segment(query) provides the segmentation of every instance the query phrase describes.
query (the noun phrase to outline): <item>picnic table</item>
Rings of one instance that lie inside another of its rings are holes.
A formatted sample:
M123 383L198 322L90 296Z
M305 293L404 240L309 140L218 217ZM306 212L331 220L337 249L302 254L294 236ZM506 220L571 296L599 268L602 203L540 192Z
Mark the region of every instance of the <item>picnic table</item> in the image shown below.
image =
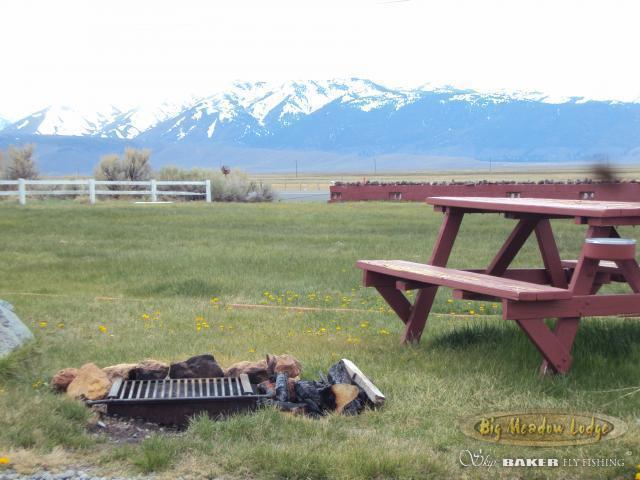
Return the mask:
M520 198L450 197L429 197L426 202L445 215L429 261L425 264L398 260L361 260L355 265L363 271L363 283L376 289L404 323L403 342L419 342L439 286L452 288L454 298L502 302L502 319L515 321L539 351L543 359L540 372L567 373L572 363L571 352L581 317L640 314L640 268L635 258L635 240L620 239L616 226L640 224L640 203L584 200L567 200ZM516 225L486 269L457 270L446 266L464 214L497 213L516 221ZM550 219L574 219L576 224L588 226L579 259L562 260L552 230ZM508 268L527 240L534 232L544 265L538 268ZM601 286L612 282L623 282L630 286L631 294L597 294ZM412 305L404 292L418 290ZM544 318L557 318L552 330L545 323Z

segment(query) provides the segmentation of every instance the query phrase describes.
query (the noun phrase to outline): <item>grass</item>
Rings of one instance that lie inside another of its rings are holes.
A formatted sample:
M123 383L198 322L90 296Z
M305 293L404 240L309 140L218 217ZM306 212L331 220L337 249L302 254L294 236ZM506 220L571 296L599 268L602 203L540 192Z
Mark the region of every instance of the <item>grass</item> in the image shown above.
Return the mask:
M414 346L399 346L400 323L374 292L360 287L360 272L352 265L360 258L398 258L421 261L427 258L442 217L421 204L198 204L143 206L114 202L91 207L70 202L34 202L23 208L0 202L0 298L8 300L36 335L36 343L0 361L0 453L21 468L35 468L44 464L94 466L106 474L130 475L153 472L163 479L189 474L197 478L490 478L632 478L640 458L640 394L619 398L629 390L611 391L640 385L640 323L631 319L586 319L576 340L574 369L565 377L539 379L536 374L540 357L525 337L512 323L499 320L499 305L452 300L448 291L440 291L422 343ZM291 353L303 362L305 377L314 378L341 357L352 358L389 397L385 408L355 417L330 416L318 421L284 415L268 409L218 422L198 417L184 434L151 437L138 445L120 446L85 432L91 413L81 406L49 391L45 384L58 369L91 361L101 366L150 358L172 361L201 353L213 353L223 366L244 359L260 359L267 353ZM484 412L527 408L552 408L593 411L620 417L630 426L627 435L598 445L541 449L490 445L466 438L457 427L458 417ZM465 218L450 264L459 267L485 267L513 225L512 221L490 215ZM461 449L481 450L495 457L622 458L625 467L540 469L462 468L457 460ZM576 258L585 228L566 221L553 223L563 258ZM534 240L526 244L517 265L541 264ZM302 311L262 307L305 306L314 309ZM622 228L623 235L639 238L632 228ZM246 309L231 304L259 305Z
M498 181L504 180L527 181L546 179L559 180L593 178L593 173L591 167L573 166L524 164L512 166L498 165L493 164L491 170L487 161L486 169L412 172L359 172L312 173L288 174L254 174L250 176L254 181L270 184L277 191L327 191L331 181L352 182L361 182L365 179L371 181L389 182L400 181L426 182L459 181L477 181L481 180ZM625 180L636 179L640 177L640 171L636 165L628 166L614 166L618 177Z

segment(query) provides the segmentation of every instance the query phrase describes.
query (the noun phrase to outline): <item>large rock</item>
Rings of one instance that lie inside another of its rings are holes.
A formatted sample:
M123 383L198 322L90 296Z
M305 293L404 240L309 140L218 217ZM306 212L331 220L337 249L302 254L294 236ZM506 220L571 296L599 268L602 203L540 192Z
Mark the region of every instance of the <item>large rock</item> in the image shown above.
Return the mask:
M25 324L21 322L17 315L13 312L13 306L7 302L0 300L0 358L5 356L26 342L34 338L32 333Z
M69 396L76 399L97 400L106 397L110 389L111 385L106 373L92 362L84 365L79 369L76 377L68 386L66 392Z
M103 368L103 372L104 371L111 382L118 378L126 380L130 379L130 375L132 370L136 368L138 364L123 363Z
M52 378L50 384L53 389L59 392L66 392L69 385L78 375L78 368L66 368L57 372Z
M270 375L268 369L267 360L264 359L256 362L242 361L234 364L227 369L225 373L225 377L237 377L241 374L247 374L251 383L259 384L269 379Z
M275 357L275 364L274 369L275 373L287 373L289 378L294 378L299 377L302 371L302 367L300 362L296 358L292 356L287 354L283 354Z
M169 374L169 378L207 378L224 377L224 373L222 369L215 360L215 358L211 355L206 354L192 357L185 361L181 362L172 363L170 367Z
M130 372L129 378L132 380L161 380L166 378L169 372L169 364L155 360L145 360L137 365Z

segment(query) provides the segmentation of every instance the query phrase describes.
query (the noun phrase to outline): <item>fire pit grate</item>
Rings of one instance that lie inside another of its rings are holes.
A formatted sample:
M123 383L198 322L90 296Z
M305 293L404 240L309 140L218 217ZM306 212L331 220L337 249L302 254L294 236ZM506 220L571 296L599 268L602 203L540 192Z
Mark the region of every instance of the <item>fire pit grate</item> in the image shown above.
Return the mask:
M174 425L185 425L190 417L204 411L214 418L236 412L256 409L259 400L267 395L257 394L255 385L251 384L247 375L243 374L236 378L209 378L146 380L129 380L117 379L113 384L106 399L90 402L89 404L106 404L108 414L139 418L158 423Z

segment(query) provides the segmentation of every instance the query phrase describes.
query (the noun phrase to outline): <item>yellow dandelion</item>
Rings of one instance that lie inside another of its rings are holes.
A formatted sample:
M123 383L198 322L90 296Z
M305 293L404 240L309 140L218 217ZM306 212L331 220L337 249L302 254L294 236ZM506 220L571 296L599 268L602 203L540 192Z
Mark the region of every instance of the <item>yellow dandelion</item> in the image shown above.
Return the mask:
M368 323L366 322L362 322L361 324L360 322L360 327L362 328L366 328L368 327Z
M381 335L389 335L390 333L390 332L384 329L381 329L377 332Z
M448 303L450 304L454 302L453 301L452 299L448 299L447 302Z
M475 314L475 310L471 309L469 310L469 314L473 315Z
M143 320L147 320L151 317L146 313L143 313L145 314L141 314L143 315L141 316Z
M337 326L335 327L336 331L341 331L342 327L341 329L341 326Z
M46 321L43 321L39 322L40 329L41 328L45 328L49 325L48 324Z
M255 353L256 351L257 350L253 347L249 347L251 348L248 348L248 352L251 353Z
M104 334L107 333L107 327L103 325L99 325L98 328L100 332Z
M210 302L213 304L215 304L219 302L219 298L218 297L215 297L211 298Z
M6 465L10 463L10 459L7 457L0 457L0 465Z
M62 329L66 326L65 325L63 322L59 322L57 325L57 328Z

